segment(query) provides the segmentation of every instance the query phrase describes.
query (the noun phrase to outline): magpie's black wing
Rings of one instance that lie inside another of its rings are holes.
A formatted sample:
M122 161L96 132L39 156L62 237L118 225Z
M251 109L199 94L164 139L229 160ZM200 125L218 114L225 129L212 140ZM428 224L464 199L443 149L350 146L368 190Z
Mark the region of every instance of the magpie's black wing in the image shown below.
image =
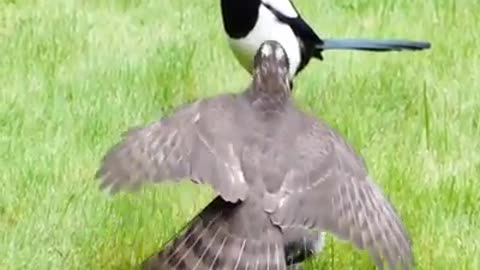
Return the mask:
M324 238L325 234L317 231L313 231L302 228L296 227L294 228L282 228L283 239L284 243L287 266L292 269L296 269L295 266L299 266L303 262L309 258L320 252L323 248L325 240Z
M297 73L304 69L309 62L312 56L313 56L321 60L323 60L322 50L318 49L325 43L315 32L303 19L300 15L293 17L289 17L283 14L270 5L265 3L261 3L277 17L279 21L289 25L294 33L300 41L299 43L301 47L300 50L302 56L300 64L296 72Z
M283 14L270 5L265 3L261 3L269 10L282 22L289 25L292 29L296 36L297 36L308 46L312 46L324 44L322 40L308 24L303 19L299 14L297 17L289 17Z

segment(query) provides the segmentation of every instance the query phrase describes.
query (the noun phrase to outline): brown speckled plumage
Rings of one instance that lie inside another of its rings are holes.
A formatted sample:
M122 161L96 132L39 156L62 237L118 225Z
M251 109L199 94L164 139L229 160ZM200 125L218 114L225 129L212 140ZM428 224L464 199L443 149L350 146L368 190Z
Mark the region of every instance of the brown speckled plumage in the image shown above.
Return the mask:
M97 174L102 180L102 186L114 192L121 189L134 188L147 181L160 182L169 179L175 181L188 178L196 182L210 184L219 195L190 223L182 233L163 250L149 258L144 265L147 269L287 269L284 239L292 229L327 231L342 239L350 240L356 247L367 249L378 266L382 267L384 262L392 268L411 269L414 264L410 239L395 210L369 176L362 158L328 125L297 109L292 100L288 71L288 61L281 46L277 42L269 41L262 45L255 57L255 70L251 84L245 92L238 94L227 94L200 100L184 106L171 115L147 126L133 129L107 153Z

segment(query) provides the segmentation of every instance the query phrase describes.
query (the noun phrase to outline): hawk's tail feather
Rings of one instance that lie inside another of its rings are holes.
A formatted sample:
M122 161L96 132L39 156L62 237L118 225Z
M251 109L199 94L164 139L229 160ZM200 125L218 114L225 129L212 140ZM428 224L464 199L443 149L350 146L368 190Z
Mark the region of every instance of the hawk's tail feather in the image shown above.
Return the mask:
M235 224L237 217L230 213L240 212L244 209L231 210L239 205L223 201L219 196L209 204L201 213L190 222L187 228L161 251L151 256L143 263L142 268L150 270L158 270L189 269L193 270L228 269L246 269L271 270L286 270L285 255L281 235L274 235L269 231L259 238L249 238L245 232L249 230L242 224ZM248 222L245 224L257 224Z

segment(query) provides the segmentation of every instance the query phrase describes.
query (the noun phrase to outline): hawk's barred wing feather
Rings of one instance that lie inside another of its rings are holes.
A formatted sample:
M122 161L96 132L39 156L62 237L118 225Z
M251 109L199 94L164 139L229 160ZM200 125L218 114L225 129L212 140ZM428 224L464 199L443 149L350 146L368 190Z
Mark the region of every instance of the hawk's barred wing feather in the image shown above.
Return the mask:
M284 182L279 194L283 197L276 210L272 215L272 221L281 226L301 226L328 231L335 234L339 238L352 241L355 246L368 250L379 267L383 266L382 261L386 261L391 269L410 269L414 264L410 238L392 205L382 192L368 176L362 160L358 158L352 149L331 129L315 121L311 121L309 126L304 129L303 135L298 138L298 144L297 148L302 157Z
M234 111L225 108L237 106L235 95L224 95L217 97L198 101L183 107L171 115L144 127L137 127L126 132L122 140L110 149L104 157L100 168L95 176L102 179L101 188L109 189L113 192L127 188L134 189L147 181L179 180L189 178L202 183L208 183L227 201L243 200L246 196L248 187L240 167L240 162L234 152L235 139L234 134L229 134L235 121Z

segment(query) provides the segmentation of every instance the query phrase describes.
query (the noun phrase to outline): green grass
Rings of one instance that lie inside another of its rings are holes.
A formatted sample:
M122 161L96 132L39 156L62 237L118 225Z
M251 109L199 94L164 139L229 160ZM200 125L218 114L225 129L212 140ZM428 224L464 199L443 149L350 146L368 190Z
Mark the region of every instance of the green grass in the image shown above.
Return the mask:
M187 183L179 185L147 186L141 192L110 197L100 191L93 176L103 154L129 126L146 123L172 111L174 107L191 100L228 91L240 91L250 79L233 57L223 37L218 0L206 1L176 0L17 0L1 0L0 5L0 269L129 269L157 249L213 197L210 189ZM427 52L376 54L371 53L327 52L323 62L313 61L297 79L295 96L299 106L323 118L342 133L365 157L371 173L394 203L412 236L418 269L480 269L480 126L480 55L478 51L480 36L480 2L473 0L424 0L386 1L358 0L343 4L332 1L296 0L298 8L319 33L325 36L398 37L432 40L433 49ZM367 253L353 249L350 244L329 237L326 251L308 263L311 269L374 269Z

